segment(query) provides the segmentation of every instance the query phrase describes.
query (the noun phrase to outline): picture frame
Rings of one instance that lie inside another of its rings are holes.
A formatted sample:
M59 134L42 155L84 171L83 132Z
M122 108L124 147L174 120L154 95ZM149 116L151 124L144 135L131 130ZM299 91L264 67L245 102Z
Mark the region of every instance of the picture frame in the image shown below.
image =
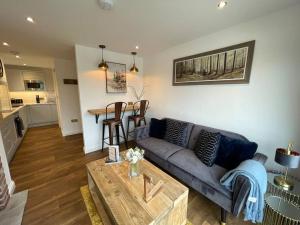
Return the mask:
M234 84L249 83L253 58L255 44L255 40L246 42L218 49L173 60L173 79L172 86L187 85L222 84Z
M109 155L108 156L108 161L111 162L118 162L120 159L119 150L119 146L117 145L109 145L108 148Z
M111 62L107 62L108 68L106 71L106 92L109 93L127 93L127 89L126 72L126 64Z
M2 61L0 58L0 77L3 77L4 75L4 70Z

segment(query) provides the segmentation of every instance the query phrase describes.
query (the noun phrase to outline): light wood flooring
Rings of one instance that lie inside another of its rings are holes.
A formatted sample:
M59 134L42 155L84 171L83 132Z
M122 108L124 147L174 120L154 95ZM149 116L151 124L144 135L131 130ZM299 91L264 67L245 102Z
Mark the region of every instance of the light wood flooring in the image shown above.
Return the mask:
M16 184L16 192L28 189L29 191L28 201L25 210L23 221L22 225L91 225L79 188L87 183L85 164L89 162L107 156L106 152L97 152L86 155L83 152L83 144L82 135L76 135L65 138L61 136L60 129L56 126L46 126L48 127L33 128L29 129L22 143L10 165L12 177ZM188 219L195 225L218 225L220 211L219 207L194 191L190 189L188 211ZM233 225L239 225L250 224L244 222L240 219L232 218L230 215L228 224Z

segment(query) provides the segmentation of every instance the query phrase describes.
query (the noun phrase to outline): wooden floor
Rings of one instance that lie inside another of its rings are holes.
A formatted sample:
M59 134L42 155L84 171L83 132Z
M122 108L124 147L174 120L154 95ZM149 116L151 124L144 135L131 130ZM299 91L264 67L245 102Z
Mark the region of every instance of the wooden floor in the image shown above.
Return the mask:
M61 136L60 129L56 126L48 126L46 127L29 129L20 147L10 165L11 173L16 185L16 192L28 189L29 194L22 225L72 225L91 225L79 188L87 183L85 164L90 161L104 157L107 153L98 152L87 155L83 154L83 141L81 135L76 135L65 138ZM188 212L188 219L195 225L217 225L219 217L219 208L214 204L192 190L190 190ZM230 217L227 224L238 225L248 224L238 219L234 219Z

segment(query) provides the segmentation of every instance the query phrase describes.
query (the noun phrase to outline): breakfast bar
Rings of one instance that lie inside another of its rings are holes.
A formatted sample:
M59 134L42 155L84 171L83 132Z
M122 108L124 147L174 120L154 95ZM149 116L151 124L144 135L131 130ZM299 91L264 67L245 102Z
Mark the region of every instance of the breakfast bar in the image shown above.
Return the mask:
M99 109L91 109L87 111L90 113L90 114L95 116L96 122L98 124L99 117L100 115L104 115L106 114L106 110L107 110L107 114L114 113L115 111L115 109L113 108L101 108ZM133 109L133 105L128 105L125 110L125 112L132 111ZM135 110L139 110L139 107L136 107Z

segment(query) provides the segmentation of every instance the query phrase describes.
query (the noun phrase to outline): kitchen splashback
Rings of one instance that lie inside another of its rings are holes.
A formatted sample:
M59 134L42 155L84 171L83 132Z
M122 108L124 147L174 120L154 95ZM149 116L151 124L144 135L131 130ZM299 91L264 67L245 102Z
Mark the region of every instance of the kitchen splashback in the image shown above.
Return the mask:
M44 102L49 102L49 101L53 102L53 98L55 102L55 93L53 92L41 92L35 91L27 92L23 91L25 92L10 92L10 97L13 98L19 99L23 99L23 103L26 104L35 103L36 101L36 95L39 95L40 97L45 99L41 100L42 104Z

